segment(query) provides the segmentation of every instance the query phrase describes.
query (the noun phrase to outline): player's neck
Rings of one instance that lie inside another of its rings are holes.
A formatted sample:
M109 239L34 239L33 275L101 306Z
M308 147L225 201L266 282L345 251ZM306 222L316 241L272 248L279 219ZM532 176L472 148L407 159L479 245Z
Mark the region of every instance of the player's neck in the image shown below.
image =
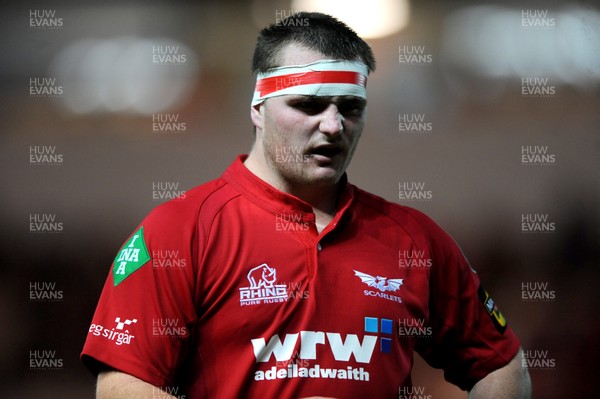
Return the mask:
M317 187L313 186L305 187L288 187L285 189L281 190L298 198L312 206L315 217L316 228L319 233L331 222L335 215L337 208L339 193L339 184L333 186Z
M289 182L274 175L266 165L256 161L255 157L249 156L244 163L247 168L254 174L261 179L278 190L294 196L310 205L314 211L317 223L317 228L320 232L319 225L326 226L333 218L337 209L337 205L340 188L339 183L318 185L312 184L300 184Z

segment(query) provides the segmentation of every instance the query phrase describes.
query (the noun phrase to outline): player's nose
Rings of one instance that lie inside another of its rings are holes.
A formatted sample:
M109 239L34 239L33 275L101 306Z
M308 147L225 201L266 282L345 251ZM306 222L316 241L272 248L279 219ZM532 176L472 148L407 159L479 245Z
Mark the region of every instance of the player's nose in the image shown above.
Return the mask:
M336 104L329 104L323 111L321 114L321 120L319 126L319 130L323 133L329 135L336 135L340 134L343 130L343 117L338 108Z

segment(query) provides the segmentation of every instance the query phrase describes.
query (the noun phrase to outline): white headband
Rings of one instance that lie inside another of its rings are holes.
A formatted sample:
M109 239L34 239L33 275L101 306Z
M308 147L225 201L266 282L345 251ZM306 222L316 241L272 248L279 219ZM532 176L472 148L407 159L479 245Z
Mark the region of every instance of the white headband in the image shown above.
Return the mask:
M296 65L273 68L267 72L258 74L252 105L256 105L271 97L291 94L315 96L343 96L350 95L366 99L366 85L368 70L367 66L360 62L354 62L339 60L322 60L304 65Z

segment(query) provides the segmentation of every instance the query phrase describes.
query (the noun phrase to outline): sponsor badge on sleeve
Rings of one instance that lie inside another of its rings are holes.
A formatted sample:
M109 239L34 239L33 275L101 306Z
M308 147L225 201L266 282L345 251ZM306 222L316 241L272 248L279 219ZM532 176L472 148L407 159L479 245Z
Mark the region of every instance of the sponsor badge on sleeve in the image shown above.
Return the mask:
M151 259L145 242L142 225L138 231L136 231L126 243L116 257L113 264L113 274L114 286L118 285L130 275Z
M483 287L480 285L478 292L479 299L481 300L486 311L490 317L494 325L498 331L502 334L505 332L507 325L507 321L499 310L494 301Z

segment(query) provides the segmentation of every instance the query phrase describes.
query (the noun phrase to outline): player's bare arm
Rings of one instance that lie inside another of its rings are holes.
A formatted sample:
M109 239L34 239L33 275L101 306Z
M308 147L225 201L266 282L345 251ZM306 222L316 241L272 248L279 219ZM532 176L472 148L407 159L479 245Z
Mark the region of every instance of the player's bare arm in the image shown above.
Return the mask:
M475 385L468 395L470 399L496 398L499 399L526 399L531 398L531 380L527 368L522 366L522 350L519 351L516 356L505 366L489 374L477 383Z
M99 373L97 382L96 399L130 399L141 398L168 399L174 399L174 397L162 391L158 388L131 375L114 370Z

